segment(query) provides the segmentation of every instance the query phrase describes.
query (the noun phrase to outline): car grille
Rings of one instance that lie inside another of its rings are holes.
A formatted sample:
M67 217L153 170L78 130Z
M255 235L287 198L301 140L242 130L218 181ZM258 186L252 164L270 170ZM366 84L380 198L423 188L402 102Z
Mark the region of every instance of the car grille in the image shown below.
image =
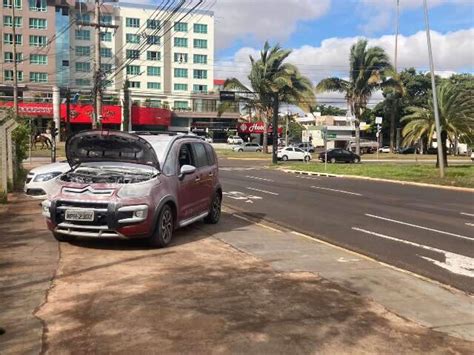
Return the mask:
M68 187L63 189L63 193L67 194L76 195L80 195L107 196L111 196L115 190L111 189L92 189L90 186L83 188L74 188Z

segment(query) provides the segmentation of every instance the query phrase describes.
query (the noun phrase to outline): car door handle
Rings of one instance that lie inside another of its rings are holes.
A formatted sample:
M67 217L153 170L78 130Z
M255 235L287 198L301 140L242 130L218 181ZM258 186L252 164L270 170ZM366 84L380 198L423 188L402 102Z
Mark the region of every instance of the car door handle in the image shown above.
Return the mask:
M195 180L193 181L198 182L201 180L200 176L196 176Z
M213 171L212 173L211 171L208 175L209 177L213 177L214 175Z

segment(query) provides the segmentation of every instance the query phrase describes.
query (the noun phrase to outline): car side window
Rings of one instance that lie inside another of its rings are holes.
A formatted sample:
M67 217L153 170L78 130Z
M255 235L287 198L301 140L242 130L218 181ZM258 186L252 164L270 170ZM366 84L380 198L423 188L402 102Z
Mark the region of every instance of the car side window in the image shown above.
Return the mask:
M173 145L173 146L167 156L165 163L163 164L162 171L164 175L169 176L176 175L177 173L178 156L177 152L178 148L177 145Z
M209 164L210 165L215 165L216 162L215 155L213 148L212 149L211 145L206 144L205 147Z
M180 170L183 165L190 165L195 166L191 145L192 144L186 143L181 145L178 155L179 169L180 167Z
M297 152L304 153L304 151L303 150L299 148L295 148L296 153Z
M205 144L198 143L194 143L191 145L193 145L195 156L195 163L197 168L203 167L209 165L208 158L204 145Z

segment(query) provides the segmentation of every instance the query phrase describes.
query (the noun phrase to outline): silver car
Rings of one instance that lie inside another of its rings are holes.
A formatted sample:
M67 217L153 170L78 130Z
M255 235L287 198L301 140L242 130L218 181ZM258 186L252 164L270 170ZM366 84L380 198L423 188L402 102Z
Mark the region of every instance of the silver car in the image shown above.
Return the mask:
M256 143L243 143L243 144L233 147L233 151L240 152L261 152L263 147Z

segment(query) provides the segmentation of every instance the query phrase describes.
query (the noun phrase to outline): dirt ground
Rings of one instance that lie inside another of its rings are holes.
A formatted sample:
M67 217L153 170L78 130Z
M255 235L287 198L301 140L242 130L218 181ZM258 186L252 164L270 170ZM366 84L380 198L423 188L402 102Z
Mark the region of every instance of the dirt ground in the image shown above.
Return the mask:
M62 244L59 268L46 302L36 314L46 325L43 347L43 352L54 353L246 353L252 354L328 353L470 353L472 344L420 327L393 315L378 305L310 273L277 273L261 261L203 233L199 225L178 231L173 247L161 250L148 249L138 242L116 241L79 241L72 244ZM224 215L223 228L228 217Z

